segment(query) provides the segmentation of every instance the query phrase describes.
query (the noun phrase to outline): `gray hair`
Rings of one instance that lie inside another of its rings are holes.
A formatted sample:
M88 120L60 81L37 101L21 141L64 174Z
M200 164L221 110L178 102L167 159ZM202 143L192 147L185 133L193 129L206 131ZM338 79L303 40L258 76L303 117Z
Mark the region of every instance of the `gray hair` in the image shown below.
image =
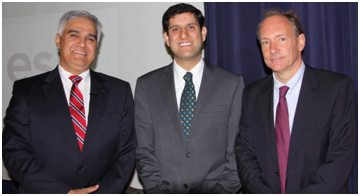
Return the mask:
M58 33L61 37L62 35L67 23L74 19L81 17L83 17L89 19L95 24L97 32L97 42L99 42L101 34L102 26L101 22L99 21L97 17L93 15L86 11L82 10L78 11L79 10L73 10L65 13L61 18L59 22L58 31Z

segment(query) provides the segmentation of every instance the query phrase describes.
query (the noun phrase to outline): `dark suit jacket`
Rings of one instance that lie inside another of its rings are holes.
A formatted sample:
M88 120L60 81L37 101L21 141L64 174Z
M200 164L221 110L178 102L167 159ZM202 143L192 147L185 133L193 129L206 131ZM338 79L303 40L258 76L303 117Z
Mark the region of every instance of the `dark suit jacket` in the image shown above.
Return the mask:
M135 162L136 136L135 137L133 116L134 108L133 97L128 83L90 70L91 82L91 93L86 137L82 152L80 152L59 72L57 67L55 70L29 78L14 82L13 95L6 113L3 137L3 157L4 163L9 172L20 184L20 192L35 193L66 193L71 189L83 188L99 184L99 189L94 193L121 193L132 173Z
M348 193L346 183L353 164L356 141L356 128L354 90L353 84L350 78L337 73L306 67L298 102L292 130L288 160L286 179L286 193ZM273 110L273 76L271 75L248 86L244 91L242 116L240 127L240 133L237 138L235 150L240 178L245 193L280 193L280 183L275 136Z
M137 82L135 97L135 127L138 139L137 158L137 170L141 178L146 192L151 193L236 193L241 187L237 173L234 150L235 137L238 132L241 110L241 99L244 86L242 77L212 65L205 63L204 71L188 142L185 141L183 131L181 126L174 84L173 68L172 64L149 73L139 78Z

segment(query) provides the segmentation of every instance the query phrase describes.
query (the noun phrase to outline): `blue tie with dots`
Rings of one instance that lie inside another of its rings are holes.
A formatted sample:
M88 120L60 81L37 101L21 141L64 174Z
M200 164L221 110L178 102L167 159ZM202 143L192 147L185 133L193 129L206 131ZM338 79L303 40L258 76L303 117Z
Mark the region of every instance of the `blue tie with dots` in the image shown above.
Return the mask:
M183 77L185 81L185 86L181 97L180 106L180 112L179 110L180 119L186 141L188 141L191 126L191 122L193 118L194 112L196 105L196 97L195 88L192 79L192 74L191 72L187 72Z

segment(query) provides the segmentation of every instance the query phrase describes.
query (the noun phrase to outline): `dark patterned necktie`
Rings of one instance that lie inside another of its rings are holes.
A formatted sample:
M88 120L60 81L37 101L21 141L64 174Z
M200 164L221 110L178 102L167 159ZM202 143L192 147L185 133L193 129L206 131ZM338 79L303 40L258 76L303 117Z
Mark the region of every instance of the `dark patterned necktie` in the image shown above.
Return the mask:
M181 124L182 125L185 139L188 141L191 126L191 122L193 118L196 105L196 97L195 88L192 79L192 74L191 72L187 72L183 77L185 81L185 86L181 97L180 106L180 110L179 112Z
M78 87L78 84L81 82L82 78L74 75L75 76L70 76L70 79L73 83L71 90L70 99L70 103L69 107L75 132L80 149L81 152L83 150L82 149L85 137L87 127L86 126L86 120L84 102L83 96Z
M281 86L283 87L280 87L279 98L279 102L277 107L276 116L275 128L278 159L281 187L281 194L285 194L286 174L288 157L290 138L290 131L289 120L288 109L286 100L285 96L289 88L289 87L285 86Z

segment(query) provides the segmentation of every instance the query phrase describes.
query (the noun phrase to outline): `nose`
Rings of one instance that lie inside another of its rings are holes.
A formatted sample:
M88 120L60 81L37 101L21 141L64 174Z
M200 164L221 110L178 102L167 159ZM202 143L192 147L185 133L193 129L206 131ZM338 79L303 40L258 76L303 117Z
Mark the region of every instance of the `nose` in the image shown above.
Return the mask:
M183 29L182 29L181 33L181 37L184 39L187 37L188 33L187 29L185 28Z
M79 38L78 43L80 47L85 47L86 45L86 39L84 37L80 37L82 38Z
M277 47L276 43L271 43L270 46L270 53L273 54L277 52L278 51L278 47Z

